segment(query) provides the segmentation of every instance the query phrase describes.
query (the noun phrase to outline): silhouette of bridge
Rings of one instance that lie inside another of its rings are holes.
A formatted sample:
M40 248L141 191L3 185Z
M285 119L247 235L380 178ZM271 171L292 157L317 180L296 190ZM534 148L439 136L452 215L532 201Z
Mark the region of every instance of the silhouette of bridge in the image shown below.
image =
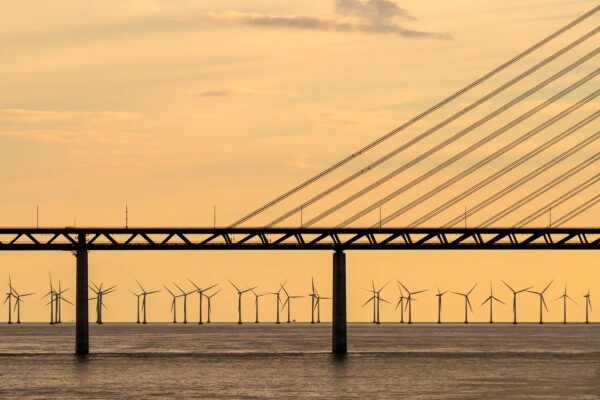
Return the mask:
M568 228L566 224L600 202L597 186L600 174L592 169L600 158L600 149L593 147L600 135L597 123L600 111L595 101L600 93L598 87L586 90L600 73L600 68L588 66L596 62L600 47L596 47L580 56L567 59L566 65L490 112L475 116L474 120L447 138L435 138L434 134L481 106L501 94L508 95L515 85L576 49L599 34L600 26L596 26L482 96L453 113L394 148L359 167L356 171L313 193L314 184L351 163L410 127L419 128L425 118L522 60L537 59L529 55L593 16L600 10L597 6L519 54L413 118L236 221L228 227L194 228L0 228L0 250L50 250L73 251L77 259L76 294L76 354L89 353L88 310L88 251L108 250L333 250L333 289L332 352L342 354L347 352L346 327L346 250L389 250L507 249L511 250L568 249L585 250L600 249L600 228ZM463 138L493 120L495 125L485 134L480 134L465 147L413 178L403 174L416 165L422 166ZM451 166L455 169L446 180L419 190L416 198L409 201L402 199L400 206L386 215L382 215L382 206L395 200ZM540 134L552 130L559 132L540 143L534 141L527 152L506 162L481 179L477 176L514 149ZM385 174L341 198L331 196L363 177L373 177L373 171L383 165L388 167ZM455 206L476 193L484 199L432 228L424 225L445 217ZM491 151L489 145L517 126L534 121L536 125ZM462 182L458 193L432 207L425 204L449 188ZM294 202L286 210L265 222L259 219L287 202ZM496 118L509 110L521 114L505 123L497 123ZM416 212L420 215L398 227L390 227L390 223ZM523 112L523 102L542 95L544 100ZM527 227L546 215L550 217L547 227ZM300 215L300 223L298 227L281 227L282 223ZM552 218L551 211L559 206L571 208L556 218ZM575 79L556 92L550 92L569 75ZM578 100L556 112L569 97L584 93ZM533 165L534 169L510 178L522 165ZM495 227L510 216L517 220L509 227ZM559 130L556 125L568 117L577 119ZM373 194L379 197L364 206L357 202ZM305 222L303 213L307 208L319 210ZM466 219L482 215L484 219L469 227ZM381 197L376 190L383 191L386 183L394 184L391 191ZM491 190L491 185L500 183L508 178L513 179L498 190ZM470 158L477 158L476 162L465 169L458 166ZM380 217L364 226L364 221L378 211ZM423 150L424 140L433 137L435 144ZM330 227L317 227L322 222L338 218ZM573 145L566 142L576 134L580 136ZM545 151L552 148L561 152L548 156ZM473 157L482 148L487 152L481 157ZM548 118L540 118L542 111L553 114ZM592 108L582 119L576 115ZM393 179L400 176L403 181L395 185ZM516 199L509 198L522 191L526 191ZM548 179L547 172L560 171ZM542 199L558 192L550 201ZM464 184L469 176L475 183ZM399 162L397 157L402 152L404 156ZM533 211L522 213L533 205ZM485 210L496 210L485 216ZM594 192L582 201L587 192Z

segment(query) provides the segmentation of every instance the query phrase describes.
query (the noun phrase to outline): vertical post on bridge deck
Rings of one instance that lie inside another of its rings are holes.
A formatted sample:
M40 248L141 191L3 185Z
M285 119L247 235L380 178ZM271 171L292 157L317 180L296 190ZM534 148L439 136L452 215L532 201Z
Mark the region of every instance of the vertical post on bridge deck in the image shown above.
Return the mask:
M346 256L342 249L337 249L333 256L333 288L332 292L333 296L332 337L332 353L337 354L347 354L347 329L346 306Z
M89 354L89 337L88 304L88 253L86 245L86 235L83 233L79 233L77 247L75 255L76 257L76 355L83 355Z

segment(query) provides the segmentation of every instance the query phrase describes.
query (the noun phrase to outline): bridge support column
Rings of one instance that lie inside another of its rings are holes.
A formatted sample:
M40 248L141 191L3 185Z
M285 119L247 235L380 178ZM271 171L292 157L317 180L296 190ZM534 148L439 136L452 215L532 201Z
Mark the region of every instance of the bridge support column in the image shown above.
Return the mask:
M88 303L88 254L86 246L86 235L81 233L78 236L78 247L75 254L76 258L76 355L82 355L89 354L89 336Z
M337 354L347 354L347 329L346 306L346 258L345 253L341 250L336 250L333 256L333 288L332 292L333 296L332 337L332 353Z

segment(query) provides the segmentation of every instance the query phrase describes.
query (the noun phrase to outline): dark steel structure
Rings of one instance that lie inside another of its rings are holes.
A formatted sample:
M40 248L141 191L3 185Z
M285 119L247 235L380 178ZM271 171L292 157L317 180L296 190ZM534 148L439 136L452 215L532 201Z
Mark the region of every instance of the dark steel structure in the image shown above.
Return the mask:
M209 228L0 228L0 250L61 250L65 251L92 250L379 250L394 249L398 250L499 249L600 249L600 228L594 228L425 228Z

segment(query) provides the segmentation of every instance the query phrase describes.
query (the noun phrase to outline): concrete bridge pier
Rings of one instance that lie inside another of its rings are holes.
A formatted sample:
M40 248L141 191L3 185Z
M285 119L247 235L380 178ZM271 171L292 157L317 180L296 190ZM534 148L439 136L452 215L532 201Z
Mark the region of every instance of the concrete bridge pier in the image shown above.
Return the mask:
M337 249L333 256L333 287L332 294L333 300L332 331L332 353L337 354L347 354L347 329L346 306L346 256L342 249Z
M85 355L89 354L88 296L88 252L86 246L86 235L81 232L78 236L78 244L76 252L76 315L76 355Z

